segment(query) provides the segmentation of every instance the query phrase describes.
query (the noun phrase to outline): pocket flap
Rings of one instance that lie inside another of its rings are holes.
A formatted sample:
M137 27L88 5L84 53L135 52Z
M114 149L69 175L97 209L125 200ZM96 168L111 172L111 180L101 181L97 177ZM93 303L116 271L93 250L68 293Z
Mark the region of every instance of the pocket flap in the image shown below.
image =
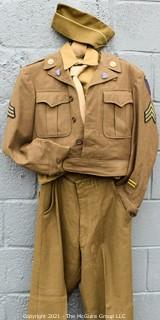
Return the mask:
M64 104L70 102L69 97L67 93L58 91L37 91L36 94L36 103L41 103L43 102L47 104L51 107L54 107L59 105L60 104Z
M107 103L112 103L118 105L119 107L123 107L124 106L128 103L133 103L132 93L129 91L104 91L104 102Z

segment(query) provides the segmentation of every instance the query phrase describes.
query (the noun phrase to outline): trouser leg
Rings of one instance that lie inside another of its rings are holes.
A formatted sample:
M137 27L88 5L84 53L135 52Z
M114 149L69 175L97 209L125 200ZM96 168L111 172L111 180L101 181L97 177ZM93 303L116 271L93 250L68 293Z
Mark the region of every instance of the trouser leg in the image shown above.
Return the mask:
M64 320L67 312L67 296L64 275L64 269L63 254L60 222L57 190L55 181L42 185L40 191L39 203L37 215L36 228L34 252L34 259L32 269L32 278L28 310L29 315L37 315L37 319L41 315L45 315L45 319L49 319L49 314L57 314L61 318L62 316Z
M81 281L79 285L85 312L91 315L99 316L104 315L109 319L118 319L133 320L132 271L131 246L131 218L123 206L115 188L113 180L94 178L89 186L86 182L83 188L79 188L80 214L80 224L81 228L80 232L81 248Z
M123 206L117 193L112 179L81 175L68 175L44 186L40 195L35 245L35 254L33 267L32 284L30 299L30 313L43 313L58 314L62 317L67 313L67 295L79 284L83 304L85 313L98 316L102 314L112 317L106 319L120 319L133 320L132 287L131 262L131 219Z
M34 260L32 270L32 277L28 311L30 315L45 315L48 320L52 314L58 315L58 319L65 319L68 311L67 304L70 294L80 281L81 267L80 258L79 235L79 209L76 191L74 182L62 177L61 178L41 186L37 218L36 227L34 253Z
M57 186L58 194L58 199L60 215L61 232L62 236L63 249L64 269L64 273L66 285L68 296L78 284L80 280L81 274L81 261L79 241L79 234L80 230L79 221L79 206L76 189L76 185L74 180L68 179L69 173L66 178L65 176L59 179Z

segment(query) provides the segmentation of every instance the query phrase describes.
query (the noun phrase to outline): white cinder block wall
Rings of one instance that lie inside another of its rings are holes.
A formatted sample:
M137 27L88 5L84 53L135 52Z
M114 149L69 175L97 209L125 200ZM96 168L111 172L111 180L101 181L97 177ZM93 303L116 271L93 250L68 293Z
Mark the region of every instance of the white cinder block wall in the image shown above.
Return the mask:
M0 320L23 320L27 311L27 301L29 292L31 272L31 262L32 258L35 220L37 205L37 183L36 176L30 171L18 166L0 151ZM5 124L8 104L14 82L20 67L44 56L60 47L65 41L61 36L53 32L50 25L54 11L58 1L54 0L0 0L0 143L1 143ZM76 4L74 0L63 1L95 15L114 27L116 34L114 38L106 49L140 66L145 72L150 84L156 108L158 121L160 125L160 15L160 1L151 1L85 0L79 0ZM145 197L138 215L133 222L133 272L134 292L135 320L152 320L160 318L160 155L159 153ZM70 299L69 308L70 314L74 315L82 312L79 290L75 290Z

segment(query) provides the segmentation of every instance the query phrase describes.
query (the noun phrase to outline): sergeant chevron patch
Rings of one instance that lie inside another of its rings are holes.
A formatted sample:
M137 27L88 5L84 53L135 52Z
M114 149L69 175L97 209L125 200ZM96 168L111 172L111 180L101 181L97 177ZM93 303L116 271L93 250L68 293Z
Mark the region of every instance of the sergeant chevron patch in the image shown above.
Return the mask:
M144 121L147 122L152 119L155 124L156 122L156 114L153 102L150 102L149 106L147 108L144 113Z
M16 117L15 111L15 107L12 106L11 103L9 103L7 115L7 117L14 118Z

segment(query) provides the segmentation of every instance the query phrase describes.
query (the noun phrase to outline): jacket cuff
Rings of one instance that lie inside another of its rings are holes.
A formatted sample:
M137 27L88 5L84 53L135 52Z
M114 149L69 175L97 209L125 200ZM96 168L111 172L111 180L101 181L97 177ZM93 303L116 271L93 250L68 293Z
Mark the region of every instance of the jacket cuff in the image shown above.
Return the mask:
M139 210L139 206L137 206L132 202L130 200L123 189L123 185L119 185L121 186L116 186L117 191L120 197L125 208L129 213L130 215L134 217L135 216L136 216Z
M68 146L63 146L52 141L46 141L46 143L48 143L47 149L48 155L48 159L51 159L49 163L49 173L48 175L50 176L58 174L58 175L64 172L63 165L63 161L67 156L70 150L70 147Z

